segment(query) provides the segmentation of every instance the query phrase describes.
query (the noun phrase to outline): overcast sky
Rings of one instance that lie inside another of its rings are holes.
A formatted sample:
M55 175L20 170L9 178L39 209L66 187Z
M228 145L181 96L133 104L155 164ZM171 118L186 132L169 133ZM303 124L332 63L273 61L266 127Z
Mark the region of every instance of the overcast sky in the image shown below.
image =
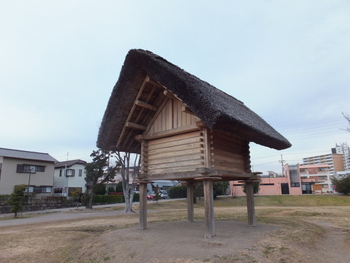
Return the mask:
M302 163L303 157L329 153L336 143L349 142L350 133L342 130L349 126L341 112L350 114L350 1L295 0L289 1L228 1L152 0L145 1L31 0L0 0L0 147L50 153L56 160L79 159L90 161L90 153L95 149L98 131L112 89L118 78L121 67L128 51L134 48L146 49L153 52L242 101L290 141L293 146L287 150L279 151L251 143L252 166L254 171L281 171L281 153L284 161L290 164Z

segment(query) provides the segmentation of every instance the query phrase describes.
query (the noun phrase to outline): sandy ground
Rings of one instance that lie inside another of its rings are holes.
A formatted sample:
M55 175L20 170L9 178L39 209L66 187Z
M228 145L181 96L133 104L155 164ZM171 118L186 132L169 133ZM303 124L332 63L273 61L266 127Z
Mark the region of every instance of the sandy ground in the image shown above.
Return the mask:
M216 236L211 239L204 238L204 222L200 220L191 223L184 220L152 223L148 223L148 230L138 230L138 215L122 215L122 211L86 210L82 209L37 215L31 218L0 220L0 262L37 262L126 262L130 263L145 262L155 263L160 262L223 262L279 262L283 263L298 262L326 262L345 263L350 262L350 229L348 224L332 224L332 217L314 217L303 221L303 225L293 225L284 227L280 225L257 223L256 227L248 226L246 222L216 220ZM288 217L294 213L310 213L332 215L334 210L330 208L295 208L281 209L257 208L258 214L268 209L277 216ZM349 208L339 208L339 215L346 216L341 220L348 220ZM235 208L234 213L240 213L243 208ZM118 224L119 217L123 219L123 223Z
M216 222L216 236L210 239L204 238L204 222L196 222L192 223L184 221L178 222L170 222L150 224L148 230L140 230L136 227L113 231L98 238L95 244L104 251L114 251L107 254L116 262L178 262L189 260L204 262L214 257L218 258L222 255L236 254L251 247L255 242L277 229L277 227L265 225L260 225L253 227L241 222L223 221ZM119 242L117 251L114 242ZM120 252L125 250L125 254ZM122 242L127 240L129 242Z

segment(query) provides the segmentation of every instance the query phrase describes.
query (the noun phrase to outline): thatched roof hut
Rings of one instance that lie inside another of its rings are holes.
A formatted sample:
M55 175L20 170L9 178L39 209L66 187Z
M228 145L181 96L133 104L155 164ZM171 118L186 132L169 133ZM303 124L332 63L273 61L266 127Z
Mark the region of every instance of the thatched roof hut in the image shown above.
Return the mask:
M180 180L187 183L188 219L193 222L193 186L195 181L202 180L204 187L205 211L207 233L207 237L215 236L213 203L212 199L213 193L212 184L214 180L230 181L235 180L244 180L247 188L247 196L248 218L249 224L254 225L254 206L252 185L254 181L259 179L256 173L251 173L249 142L253 142L279 150L292 146L284 137L240 101L181 69L162 58L148 51L142 50L131 50L126 57L119 79L114 88L102 121L98 137L97 146L105 150L141 153L141 170L137 179L140 184L140 228L145 229L147 225L146 192L147 183L153 180Z

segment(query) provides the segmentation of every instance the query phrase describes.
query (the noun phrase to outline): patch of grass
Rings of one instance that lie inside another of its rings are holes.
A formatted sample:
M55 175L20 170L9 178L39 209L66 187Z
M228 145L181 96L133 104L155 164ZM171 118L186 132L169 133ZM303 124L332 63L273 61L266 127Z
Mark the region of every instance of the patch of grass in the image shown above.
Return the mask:
M130 254L130 258L133 259L135 257L136 253L137 252L133 252Z
M271 250L275 250L278 248L274 247L266 246L268 247L264 247L263 254L266 255L271 254L269 253L274 252Z
M333 194L328 195L289 195L267 196L262 196L256 195L254 199L255 203L255 206L318 206L350 206L350 196L339 195ZM234 198L230 196L226 196L224 197L220 197L214 201L214 205L219 207L236 206L246 206L246 196L241 196ZM202 198L199 202L199 205L204 203Z

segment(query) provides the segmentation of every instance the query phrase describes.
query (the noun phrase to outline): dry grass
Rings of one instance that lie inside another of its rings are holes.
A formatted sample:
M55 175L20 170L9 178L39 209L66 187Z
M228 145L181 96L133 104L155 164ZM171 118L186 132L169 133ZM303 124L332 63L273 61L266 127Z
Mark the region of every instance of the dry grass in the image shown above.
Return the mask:
M321 224L331 225L335 228L340 229L344 236L345 245L350 245L349 233L350 229L350 198L339 196L303 196L290 198L258 197L256 199L256 216L258 224L268 224L281 227L267 238L258 241L255 246L237 255L217 255L206 260L206 262L296 262L297 258L305 262L314 262L319 245L319 240L325 240L330 230ZM4 227L0 228L0 262L114 262L108 253L103 255L91 253L80 261L75 260L75 252L85 250L94 251L102 248L93 246L98 236L120 229L136 226L139 222L138 214L123 214L116 216L102 216L105 210L101 209L101 217L79 219L18 226ZM187 216L186 203L183 199L177 201L153 203L148 205L148 222L167 222L185 220ZM215 202L215 220L222 220L247 221L246 209L243 198L221 198ZM204 220L204 209L201 201L195 207L195 220ZM204 262L194 259L185 259L181 262ZM309 253L310 259L303 257L304 253ZM265 205L259 204L261 199L266 201ZM258 261L262 257L267 261ZM122 208L109 208L108 210ZM139 208L134 206L135 211ZM292 200L295 205L291 205Z

